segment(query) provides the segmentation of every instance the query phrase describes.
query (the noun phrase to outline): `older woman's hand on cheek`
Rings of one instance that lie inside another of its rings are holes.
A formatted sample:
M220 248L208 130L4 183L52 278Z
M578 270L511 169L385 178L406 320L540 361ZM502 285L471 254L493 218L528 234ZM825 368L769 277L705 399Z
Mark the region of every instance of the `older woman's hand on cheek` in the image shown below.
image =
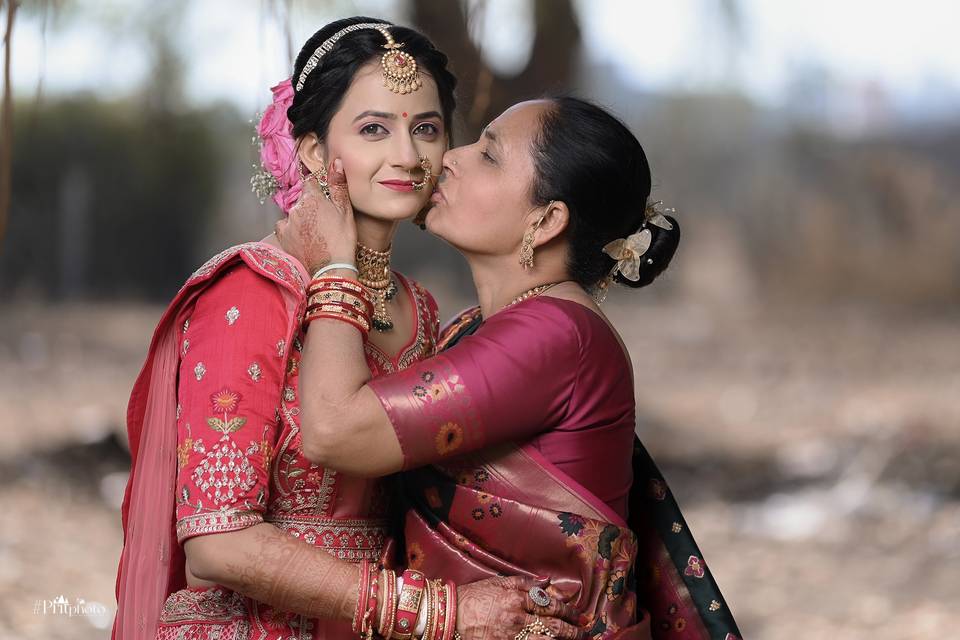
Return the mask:
M329 199L325 194L317 180L312 177L305 178L302 195L297 204L290 210L288 218L277 222L275 232L284 250L300 261L311 274L323 266L333 263L354 263L356 251L356 228L345 176L340 159L335 159L328 169Z

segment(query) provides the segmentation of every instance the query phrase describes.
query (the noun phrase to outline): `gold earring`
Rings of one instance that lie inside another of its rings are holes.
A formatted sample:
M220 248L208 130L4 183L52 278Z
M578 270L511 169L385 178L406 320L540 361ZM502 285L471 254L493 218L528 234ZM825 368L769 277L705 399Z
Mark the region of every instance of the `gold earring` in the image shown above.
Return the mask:
M532 244L533 242L534 230L531 226L524 235L521 247L519 263L524 269L528 269L534 267L534 250Z
M531 268L534 266L534 251L533 247L534 235L545 218L541 217L535 224L526 231L523 237L520 254L520 258L519 262L524 269Z
M314 178L317 182L324 196L328 199L330 199L331 195L328 182L328 175L325 167L322 163L318 169L310 173L309 178Z
M424 171L424 176L422 182L413 182L413 189L418 192L424 189L424 187L432 181L432 164L428 158L424 156L419 156L420 164L420 168Z

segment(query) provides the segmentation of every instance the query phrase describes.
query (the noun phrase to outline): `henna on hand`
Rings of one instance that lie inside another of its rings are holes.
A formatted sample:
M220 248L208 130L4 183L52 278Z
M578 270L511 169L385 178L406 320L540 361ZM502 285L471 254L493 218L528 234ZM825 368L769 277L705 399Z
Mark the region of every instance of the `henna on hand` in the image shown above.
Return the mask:
M521 629L539 618L554 634L558 640L578 640L583 636L580 629L558 618L544 614L539 616L525 611L526 592L532 582L519 577L498 577L479 581L458 587L458 605L457 628L465 640L512 640Z
M283 249L302 263L311 273L334 261L353 261L356 249L356 230L345 179L342 172L331 176L331 196L329 201L314 180L305 180L300 200L289 212L288 218L277 223L275 231Z
M241 544L242 561L227 563L226 580L220 579L223 585L253 599L270 605L278 609L317 618L351 620L357 604L358 566L335 558L323 551L266 524L274 531L269 531L257 526Z

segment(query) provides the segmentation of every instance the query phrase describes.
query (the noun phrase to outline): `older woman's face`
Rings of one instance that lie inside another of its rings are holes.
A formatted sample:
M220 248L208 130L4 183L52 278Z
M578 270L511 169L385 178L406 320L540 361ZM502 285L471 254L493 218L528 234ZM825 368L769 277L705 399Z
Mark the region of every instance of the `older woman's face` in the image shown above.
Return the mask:
M412 183L423 179L420 156L430 159L434 175L439 174L442 155L448 144L441 113L442 109L436 84L429 74L421 73L423 87L409 94L397 94L384 87L378 60L368 63L359 69L338 110L331 120L325 142L327 162L338 156L342 161L352 203L355 209L377 218L395 220L412 217L424 207L431 192L429 187L415 192Z
M448 151L444 156L444 174L430 201L434 204L425 221L429 230L465 253L488 256L517 254L524 232L533 221L533 205L530 199L534 168L532 153L533 140L539 129L540 116L549 105L547 101L529 101L511 107L488 125L475 143Z

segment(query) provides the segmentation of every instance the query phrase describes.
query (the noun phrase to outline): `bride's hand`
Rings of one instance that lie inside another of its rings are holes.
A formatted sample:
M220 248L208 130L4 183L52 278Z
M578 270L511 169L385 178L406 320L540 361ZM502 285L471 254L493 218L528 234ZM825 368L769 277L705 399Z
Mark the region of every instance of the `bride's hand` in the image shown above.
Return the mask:
M277 222L275 232L283 249L301 262L311 275L327 264L343 262L353 264L355 260L357 238L354 217L341 161L335 158L328 169L328 181L331 198L326 197L315 179L310 177L304 179L302 195L296 205L290 210L287 218Z
M551 637L561 640L578 640L585 636L579 628L569 623L577 621L577 615L573 608L554 597L549 607L536 608L529 600L528 590L538 583L515 575L514 577L496 577L458 586L457 629L464 640L512 640L523 629L540 621L549 632ZM530 640L535 640L547 635L531 629L526 637ZM537 610L539 615L527 612Z

